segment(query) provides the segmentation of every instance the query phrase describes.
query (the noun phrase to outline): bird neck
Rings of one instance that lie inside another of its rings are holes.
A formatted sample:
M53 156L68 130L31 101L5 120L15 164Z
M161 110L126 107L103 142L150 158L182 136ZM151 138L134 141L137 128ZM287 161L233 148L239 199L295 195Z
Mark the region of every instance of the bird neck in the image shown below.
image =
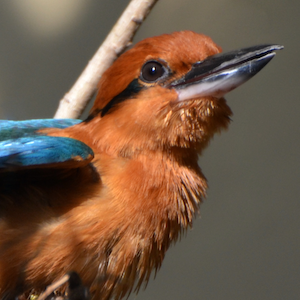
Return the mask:
M131 141L123 141L121 136L113 138L108 132L102 132L101 127L91 123L87 123L88 128L80 127L85 134L80 135L77 130L76 138L81 140L92 148L95 154L93 164L101 176L102 183L109 195L105 198L112 198L112 203L116 202L116 209L121 209L128 220L132 220L136 216L145 216L145 218L139 218L133 223L138 224L137 229L144 227L150 232L150 227L154 236L159 236L158 231L163 226L168 227L167 222L174 222L178 231L191 225L194 214L198 212L199 204L204 196L207 186L206 180L197 163L199 148L183 148L175 146L169 146L154 148L142 148L131 146ZM94 132L94 128L98 128L99 132ZM124 143L124 147L119 145ZM177 234L172 233L175 237Z
M103 176L101 177L103 184L108 190L109 197L112 201L115 210L120 211L123 216L124 223L124 228L130 227L139 237L143 236L145 240L154 238L159 248L169 245L172 240L176 240L181 230L186 228L192 224L193 217L198 211L200 202L205 195L205 191L207 187L206 181L197 163L197 153L190 151L183 153L183 149L174 148L167 151L149 151L141 153L130 158L110 155L112 154L102 153L96 155L94 164Z

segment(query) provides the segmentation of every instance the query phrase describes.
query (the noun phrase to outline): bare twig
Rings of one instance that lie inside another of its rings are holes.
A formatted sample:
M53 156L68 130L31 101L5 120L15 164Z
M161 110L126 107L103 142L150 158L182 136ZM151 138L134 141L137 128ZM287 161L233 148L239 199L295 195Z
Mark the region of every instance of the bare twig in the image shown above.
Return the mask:
M75 83L71 89L60 101L59 106L55 114L54 118L78 118L96 91L97 84L103 73L112 63L130 44L135 33L154 5L159 0L131 0L131 1L111 31L103 43Z
M38 300L44 300L50 295L57 289L64 284L69 281L70 275L68 274L66 274L59 280L48 286L44 292L39 296Z

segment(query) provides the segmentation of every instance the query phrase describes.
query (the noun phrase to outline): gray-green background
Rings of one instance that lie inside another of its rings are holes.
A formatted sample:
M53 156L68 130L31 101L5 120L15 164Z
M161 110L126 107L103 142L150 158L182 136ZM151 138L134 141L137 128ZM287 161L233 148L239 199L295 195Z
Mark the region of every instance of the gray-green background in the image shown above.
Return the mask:
M146 290L136 296L131 294L130 299L170 299L241 300L252 299L259 300L300 299L300 219L300 184L299 180L300 168L299 148L300 144L300 89L299 75L300 61L300 0L160 0L136 36L135 41L151 36L178 30L188 29L207 34L225 50L229 50L262 43L279 43L285 46L265 69L249 82L227 95L227 99L234 113L233 121L228 132L223 132L221 136L216 136L200 160L203 171L209 181L208 197L201 208L201 217L195 221L194 226L182 240L170 249L162 266L155 279L150 281ZM59 100L68 90L106 35L126 5L126 0L12 0L0 2L0 119L48 118L53 116Z

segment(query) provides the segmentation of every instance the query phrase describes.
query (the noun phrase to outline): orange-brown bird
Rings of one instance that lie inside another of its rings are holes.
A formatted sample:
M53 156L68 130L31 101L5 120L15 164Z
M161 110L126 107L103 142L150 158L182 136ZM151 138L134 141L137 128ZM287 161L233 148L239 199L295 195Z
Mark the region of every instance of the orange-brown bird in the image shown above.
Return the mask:
M176 241L181 233L189 227L205 195L207 182L197 163L199 155L215 133L227 128L232 114L223 95L252 77L269 62L281 46L275 45L262 45L222 54L220 49L209 37L189 31L182 31L146 39L120 56L101 78L97 98L89 116L85 121L65 120L0 121L0 289L1 299L12 299L33 289L39 292L71 270L76 271L95 299L120 299L149 279L151 271L159 269L169 245Z

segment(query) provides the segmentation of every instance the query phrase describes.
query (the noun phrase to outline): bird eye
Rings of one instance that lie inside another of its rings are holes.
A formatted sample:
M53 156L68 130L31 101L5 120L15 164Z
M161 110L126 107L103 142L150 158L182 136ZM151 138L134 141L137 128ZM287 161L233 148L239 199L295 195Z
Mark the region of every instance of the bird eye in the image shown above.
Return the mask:
M143 66L141 70L140 78L144 81L149 83L157 81L160 78L165 74L166 70L166 68L160 63L156 61L147 61Z

